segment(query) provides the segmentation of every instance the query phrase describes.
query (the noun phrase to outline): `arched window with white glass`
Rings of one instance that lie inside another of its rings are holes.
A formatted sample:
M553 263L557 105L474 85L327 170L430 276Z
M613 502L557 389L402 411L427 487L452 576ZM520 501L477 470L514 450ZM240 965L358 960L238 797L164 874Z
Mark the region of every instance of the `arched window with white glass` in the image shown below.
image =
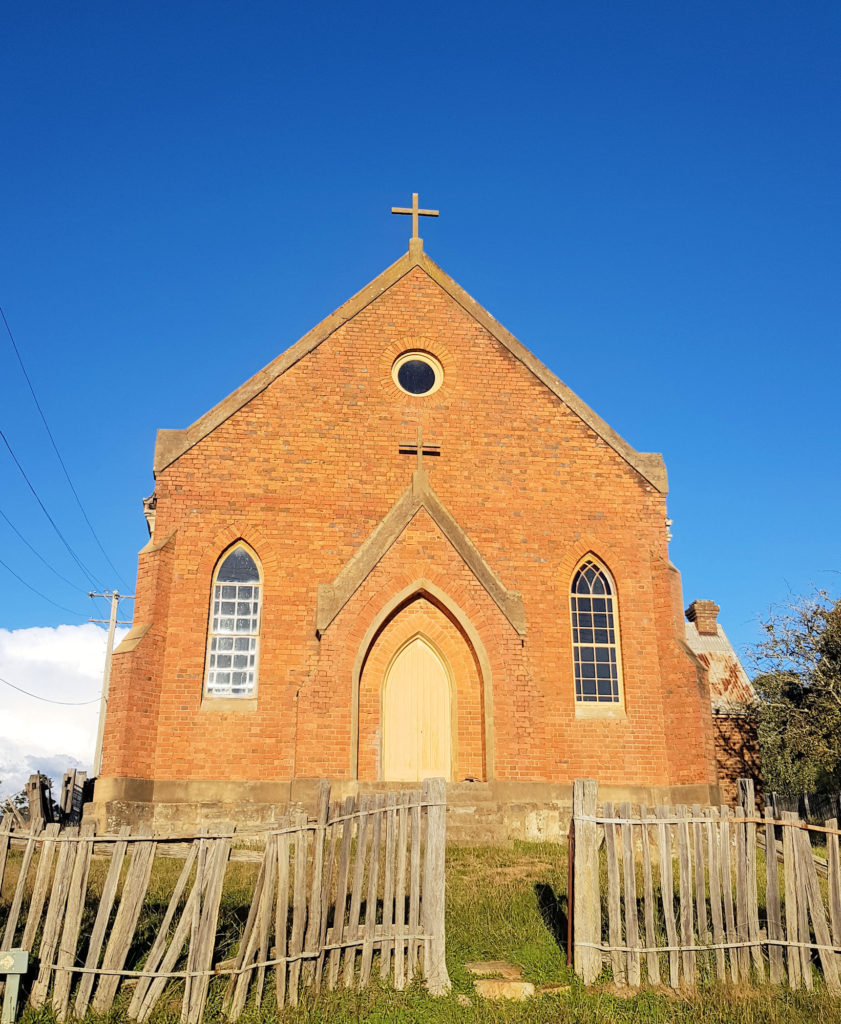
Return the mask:
M570 595L572 638L576 703L581 705L617 707L622 702L622 676L618 619L614 584L607 569L593 555L587 555L578 566L573 576Z
M219 561L213 576L204 691L207 697L245 698L254 696L258 678L259 644L262 603L262 576L256 555L245 544L239 543L227 551Z

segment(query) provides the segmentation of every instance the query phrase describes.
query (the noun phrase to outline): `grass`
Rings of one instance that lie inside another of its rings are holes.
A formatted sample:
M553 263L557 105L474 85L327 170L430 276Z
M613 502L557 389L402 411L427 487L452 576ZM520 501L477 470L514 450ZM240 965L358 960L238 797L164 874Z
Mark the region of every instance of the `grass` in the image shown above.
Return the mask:
M673 993L664 989L622 994L613 986L607 970L597 986L585 990L567 966L562 947L566 932L566 849L557 845L517 843L494 847L452 847L448 850L447 937L448 965L453 988L449 997L430 999L418 980L401 993L375 983L364 992L325 993L316 1001L307 992L300 1006L278 1013L270 997L259 1011L250 1005L241 1019L244 1024L333 1024L411 1022L415 1024L507 1024L555 1022L700 1022L704 1024L822 1024L841 1020L841 999L829 997L819 980L813 993L789 991L785 986L736 989L711 983L700 986L696 993ZM476 996L464 962L481 959L504 959L522 967L524 978L537 984L555 983L570 986L563 993L541 996L525 1003L483 1001ZM233 953L243 928L255 865L231 864L223 898L217 960ZM150 935L158 924L180 864L163 861L149 889L153 898L143 924ZM178 1024L180 989L175 984L169 1004L162 1000L152 1019L155 1024ZM101 1018L89 1013L85 1024L124 1024L127 998L123 993L109 1013ZM221 1021L222 979L212 982L205 1020ZM23 1024L55 1024L49 1009L36 1013L27 1007L20 1018ZM471 1005L458 1002L466 995Z

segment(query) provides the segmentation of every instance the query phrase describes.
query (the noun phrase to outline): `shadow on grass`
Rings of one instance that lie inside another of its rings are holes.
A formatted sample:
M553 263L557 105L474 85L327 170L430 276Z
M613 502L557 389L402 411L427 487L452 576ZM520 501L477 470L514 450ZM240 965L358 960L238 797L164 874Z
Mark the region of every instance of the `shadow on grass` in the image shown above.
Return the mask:
M558 946L565 955L569 963L568 938L568 908L566 895L557 895L550 885L538 882L533 885L541 918Z

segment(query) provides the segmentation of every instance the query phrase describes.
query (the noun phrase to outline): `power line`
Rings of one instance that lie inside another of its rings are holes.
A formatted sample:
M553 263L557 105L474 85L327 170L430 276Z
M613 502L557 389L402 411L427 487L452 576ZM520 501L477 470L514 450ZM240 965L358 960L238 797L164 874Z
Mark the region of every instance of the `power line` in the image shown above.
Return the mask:
M98 586L97 581L76 554L60 530L41 499L16 456L4 433L0 429L0 437L6 446L12 458L32 493L51 525L74 560L93 586Z
M44 697L26 690L16 685L1 677L0 682L21 693L47 703L65 706L82 706L97 703L100 699L99 697L86 701L62 701Z
M77 617L85 617L84 614L57 603L31 585L21 577L4 561L0 558L0 564L25 587L50 604L59 609Z
M73 495L85 521L95 541L110 567L121 580L122 578L104 548L87 514L70 476L35 392L34 387L28 374L2 306L0 306L0 313L27 384L56 456L60 464Z
M18 537L53 574L77 591L80 589L78 585L74 583L62 574L48 561L35 548L23 535L16 527L0 507L0 516Z

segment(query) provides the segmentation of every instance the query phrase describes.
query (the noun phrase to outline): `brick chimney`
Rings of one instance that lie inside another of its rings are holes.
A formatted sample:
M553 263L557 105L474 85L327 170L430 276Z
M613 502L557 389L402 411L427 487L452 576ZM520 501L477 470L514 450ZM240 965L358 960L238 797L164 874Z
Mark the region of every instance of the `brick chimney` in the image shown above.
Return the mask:
M692 602L685 612L686 618L695 624L699 635L717 635L717 616L721 608L712 601L706 600L697 600Z

